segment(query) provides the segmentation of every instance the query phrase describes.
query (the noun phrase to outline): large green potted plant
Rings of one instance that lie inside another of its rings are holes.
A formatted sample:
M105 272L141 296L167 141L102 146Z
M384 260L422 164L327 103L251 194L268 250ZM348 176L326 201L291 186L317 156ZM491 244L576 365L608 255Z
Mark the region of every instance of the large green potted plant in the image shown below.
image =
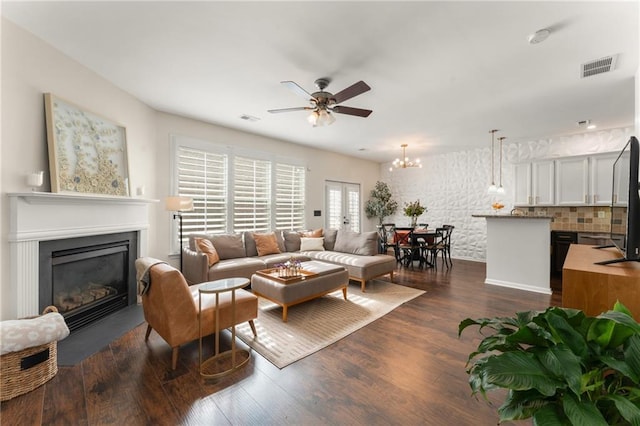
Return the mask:
M488 401L486 392L498 388L508 389L505 401L498 409L500 421L533 418L533 425L640 425L640 326L622 304L616 303L613 310L594 317L587 316L580 310L556 307L551 307L544 311L518 312L515 317L466 319L459 324L458 337L469 326L478 325L483 338L475 351L470 354L466 365L473 396L480 394Z
M377 217L380 225L382 225L384 218L393 214L396 212L398 206L397 202L393 200L391 192L387 184L381 181L377 181L374 188L370 193L370 198L365 205L365 212L368 218Z

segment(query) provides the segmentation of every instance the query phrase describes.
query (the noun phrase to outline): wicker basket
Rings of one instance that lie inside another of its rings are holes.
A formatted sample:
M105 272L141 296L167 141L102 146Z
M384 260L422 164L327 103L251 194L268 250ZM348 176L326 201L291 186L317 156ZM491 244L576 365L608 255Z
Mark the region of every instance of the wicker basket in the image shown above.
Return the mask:
M58 370L57 363L57 341L35 347L28 348L21 351L9 353L0 356L0 401L5 401L26 393L42 385L54 377ZM58 312L54 306L50 306L44 309L43 315L49 312Z

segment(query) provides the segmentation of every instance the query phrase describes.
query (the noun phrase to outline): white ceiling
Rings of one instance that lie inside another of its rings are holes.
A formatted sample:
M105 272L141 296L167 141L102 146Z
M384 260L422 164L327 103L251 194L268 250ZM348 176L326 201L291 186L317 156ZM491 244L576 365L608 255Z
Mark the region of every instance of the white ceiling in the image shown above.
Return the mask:
M364 1L238 2L45 2L2 1L2 15L41 38L153 108L225 126L381 162L390 161L400 153L400 144L407 143L410 157L490 145L489 129L498 128L507 143L585 132L575 123L589 118L602 129L634 125L634 75L638 67L638 1L503 2L368 2ZM321 76L333 79L327 90L335 93L362 79L373 89L342 104L374 111L368 118L336 114L336 122L328 127L311 128L303 111L272 115L266 110L306 105L304 100L279 83L291 79L310 92L316 91L313 82ZM614 72L580 79L581 64L613 54L620 55ZM540 28L550 28L551 36L541 44L529 45L527 36ZM250 123L239 118L244 113L261 119Z

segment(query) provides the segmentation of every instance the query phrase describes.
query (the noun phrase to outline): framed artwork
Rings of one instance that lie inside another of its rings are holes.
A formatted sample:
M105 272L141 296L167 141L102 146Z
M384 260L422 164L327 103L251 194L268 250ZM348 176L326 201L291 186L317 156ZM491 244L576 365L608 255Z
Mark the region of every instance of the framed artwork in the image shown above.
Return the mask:
M80 193L116 196L130 196L126 136L125 128L98 115L87 111L50 93L45 93L44 96L51 183L51 192Z

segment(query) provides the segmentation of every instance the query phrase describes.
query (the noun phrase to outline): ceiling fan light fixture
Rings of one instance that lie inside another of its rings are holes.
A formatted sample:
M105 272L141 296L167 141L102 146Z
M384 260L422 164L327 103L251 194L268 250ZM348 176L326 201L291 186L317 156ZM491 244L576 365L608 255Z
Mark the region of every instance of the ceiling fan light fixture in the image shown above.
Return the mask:
M335 118L328 110L324 109L315 109L307 118L308 122L314 127L327 126L335 122Z

